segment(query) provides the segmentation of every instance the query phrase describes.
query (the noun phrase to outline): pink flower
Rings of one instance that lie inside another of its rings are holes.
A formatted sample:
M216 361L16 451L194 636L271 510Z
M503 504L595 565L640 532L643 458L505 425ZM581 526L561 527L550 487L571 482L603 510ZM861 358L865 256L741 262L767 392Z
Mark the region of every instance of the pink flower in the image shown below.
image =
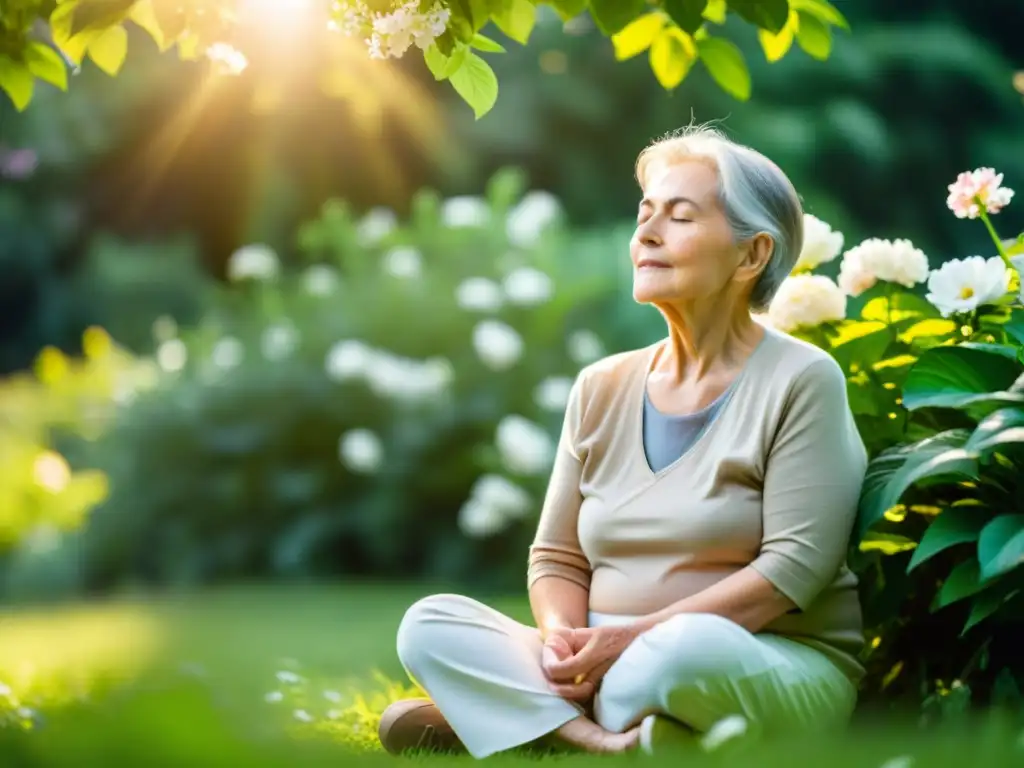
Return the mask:
M1009 203L1014 194L1013 190L1001 186L1004 174L997 174L993 168L983 167L970 172L963 172L959 174L956 181L948 186L949 194L946 203L958 218L979 218L982 205L988 213L996 213Z

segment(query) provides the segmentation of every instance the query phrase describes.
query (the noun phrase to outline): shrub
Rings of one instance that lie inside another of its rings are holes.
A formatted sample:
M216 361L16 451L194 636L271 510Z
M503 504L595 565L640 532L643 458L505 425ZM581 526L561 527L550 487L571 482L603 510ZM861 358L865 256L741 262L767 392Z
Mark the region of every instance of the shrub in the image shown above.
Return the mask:
M870 633L867 698L925 699L929 710L956 710L970 701L1019 702L1021 620L1024 547L1024 296L1019 296L1024 235L1015 243L1002 243L990 219L1013 195L990 168L961 175L950 188L949 207L961 218L978 218L990 229L998 256L957 259L929 272L926 256L907 241L870 239L844 252L837 285L811 270L839 255L843 237L809 216L805 257L768 312L768 320L829 350L847 373L850 403L872 457L860 505L853 563L861 578L864 606ZM863 303L857 317L844 318L847 296Z
M84 535L87 582L105 587L132 578L167 584L267 574L300 577L359 574L472 580L477 586L518 586L524 577L523 551L532 533L529 518L539 508L569 386L579 367L607 352L604 340L589 327L598 311L621 317L612 263L587 245L589 265L575 260L554 199L540 191L522 195L520 175L507 171L491 181L486 198L439 199L429 192L417 196L411 221L400 225L388 211L376 210L357 220L343 203L331 202L298 235L301 269L287 268L267 246L249 245L235 254L228 269L233 283L219 292L205 320L193 330L161 338L155 357L165 373L159 386L125 408L99 446L100 464L111 477L111 497L93 513Z

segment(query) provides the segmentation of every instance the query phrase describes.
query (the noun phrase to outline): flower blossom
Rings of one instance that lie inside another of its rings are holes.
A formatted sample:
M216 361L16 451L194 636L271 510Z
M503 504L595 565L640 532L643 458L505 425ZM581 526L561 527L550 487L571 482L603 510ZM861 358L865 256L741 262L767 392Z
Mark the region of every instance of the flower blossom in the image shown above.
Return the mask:
M997 174L993 168L983 167L970 172L961 172L955 182L948 186L947 205L958 218L977 218L981 215L982 207L989 213L997 213L1009 203L1014 194L1013 190L1002 186L1003 174Z
M794 268L794 272L810 271L822 264L834 260L843 248L844 240L844 235L840 232L833 231L827 223L810 214L804 214L804 235L802 248Z
M870 237L845 253L841 264L838 285L847 295L856 297L880 281L895 283L909 288L928 279L929 270L927 256L907 239L886 240Z
M929 292L925 298L937 308L945 318L955 313L972 311L983 305L992 303L1004 297L1010 287L1011 271L999 256L986 259L980 256L971 256L964 259L949 261L931 273L928 283Z
M522 356L524 349L524 341L517 331L507 324L493 320L486 320L477 324L473 330L472 337L473 346L478 356L485 365L495 371L503 371L512 367Z
M440 3L435 3L429 10L421 11L419 0L408 0L389 12L374 12L361 0L349 2L339 2L336 7L341 16L341 22L332 25L348 37L363 36L371 58L399 58L413 45L424 51L446 30L451 11Z
M846 296L830 278L822 275L801 274L789 277L781 285L768 310L768 318L771 326L786 333L799 329L815 327L823 323L840 321L845 318L846 306Z

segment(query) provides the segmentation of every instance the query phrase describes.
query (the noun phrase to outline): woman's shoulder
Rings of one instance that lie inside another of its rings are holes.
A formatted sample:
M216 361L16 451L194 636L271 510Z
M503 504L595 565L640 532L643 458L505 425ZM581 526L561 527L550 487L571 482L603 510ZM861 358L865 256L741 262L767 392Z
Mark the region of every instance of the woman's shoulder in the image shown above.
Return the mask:
M762 358L762 364L771 370L775 379L788 388L816 382L845 382L845 375L839 364L830 353L811 343L774 329L766 328L764 343L771 347Z
M578 378L581 387L590 390L597 390L609 388L616 388L625 381L643 372L657 346L663 342L659 341L653 344L643 347L611 354L587 365L579 371Z

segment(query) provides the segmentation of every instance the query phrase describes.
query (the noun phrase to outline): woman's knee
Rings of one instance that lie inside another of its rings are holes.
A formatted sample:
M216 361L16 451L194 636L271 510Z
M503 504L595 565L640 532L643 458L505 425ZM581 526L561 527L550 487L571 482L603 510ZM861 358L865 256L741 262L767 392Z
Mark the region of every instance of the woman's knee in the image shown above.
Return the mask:
M475 601L459 595L449 594L437 594L422 598L407 609L400 623L397 634L397 650L399 659L408 671L420 666L419 661L432 653L439 645L450 641L450 622L464 617L474 609Z

